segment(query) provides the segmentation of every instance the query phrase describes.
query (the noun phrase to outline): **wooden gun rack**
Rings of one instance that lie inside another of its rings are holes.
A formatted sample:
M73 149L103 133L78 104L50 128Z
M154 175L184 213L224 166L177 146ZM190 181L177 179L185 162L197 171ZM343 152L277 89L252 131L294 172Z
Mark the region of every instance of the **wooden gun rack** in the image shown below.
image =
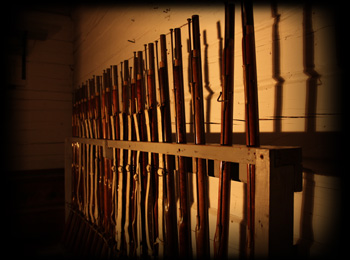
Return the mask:
M72 143L82 143L95 145L103 147L103 156L109 158L113 159L113 148L125 149L167 154L196 158L202 158L221 161L227 161L242 164L256 164L255 200L255 251L254 255L258 257L266 257L280 255L290 255L293 243L294 191L302 191L302 180L301 147L265 146L250 148L243 145L223 146L215 144L200 145L190 144L162 143L154 142L120 141L95 139L77 138L66 138L65 145L65 199L68 204L71 202L71 185Z

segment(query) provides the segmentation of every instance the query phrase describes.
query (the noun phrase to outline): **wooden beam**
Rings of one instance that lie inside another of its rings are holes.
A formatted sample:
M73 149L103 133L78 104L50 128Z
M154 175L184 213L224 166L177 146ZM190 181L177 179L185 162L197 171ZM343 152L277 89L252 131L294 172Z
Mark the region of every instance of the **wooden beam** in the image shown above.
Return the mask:
M239 163L246 163L255 164L255 148L248 148L243 145L226 146L214 145L202 145L188 144L166 143L147 142L127 141L109 141L108 139L107 144L109 147L133 150L139 150L145 152L150 152L168 154L179 156L201 158L207 159L229 161Z
M248 147L244 145L223 146L216 144L208 144L204 145L188 144L167 143L151 142L129 141L106 140L102 139L89 139L72 137L74 138L67 138L72 142L77 142L95 145L104 147L104 156L109 156L112 152L112 148L115 148L131 150L138 150L144 152L148 152L168 154L172 155L207 159L239 163L248 164L256 164L256 157L264 153L268 150L274 150L285 151L282 153L288 153L292 155L301 151L299 147L262 146L258 148L252 147Z

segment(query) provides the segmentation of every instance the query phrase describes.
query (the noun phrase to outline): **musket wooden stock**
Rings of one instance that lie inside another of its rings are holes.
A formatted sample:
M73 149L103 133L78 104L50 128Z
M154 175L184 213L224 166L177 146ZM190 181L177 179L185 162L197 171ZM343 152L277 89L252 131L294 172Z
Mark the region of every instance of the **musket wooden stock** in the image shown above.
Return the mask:
M183 75L182 59L181 32L181 28L175 28L175 48L174 52L175 54L173 63L174 88L176 120L176 130L177 143L186 143L186 129L184 96ZM179 176L180 202L179 216L180 218L178 226L179 232L179 252L181 257L192 257L190 222L190 212L187 191L188 193L187 165L188 163L185 157L179 156L179 168L178 172Z
M246 145L250 147L256 147L260 146L259 129L258 97L257 81L256 62L255 40L254 31L253 5L252 1L248 0L246 1L242 1L241 7L242 19L242 26L243 36L242 40L244 88L245 92L245 116L246 138ZM255 165L248 165L247 168L247 253L249 257L254 257L254 236L255 230L254 226L255 216Z
M235 6L231 3L225 5L225 41L223 57L222 70L223 76L222 74L223 81L221 97L221 138L220 145L232 145L232 131L233 109L233 93L234 71L234 28ZM219 259L223 258L227 258L228 250L229 219L230 213L230 193L231 179L230 175L231 171L231 163L222 161L220 164L218 204L216 230L214 240L214 257Z

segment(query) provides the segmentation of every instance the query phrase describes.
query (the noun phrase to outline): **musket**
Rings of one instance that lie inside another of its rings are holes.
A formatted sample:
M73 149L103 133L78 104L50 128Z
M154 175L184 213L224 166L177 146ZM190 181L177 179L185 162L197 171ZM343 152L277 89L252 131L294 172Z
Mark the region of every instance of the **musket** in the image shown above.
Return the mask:
M126 253L130 258L131 254L131 239L132 235L130 221L132 216L131 215L132 211L131 202L132 187L133 181L132 174L133 176L132 164L133 166L132 157L132 151L128 149L127 153L126 164L125 168L126 172L125 179L126 183L125 188L125 219L124 230L126 249ZM123 90L122 88L123 94L123 113L125 113L126 120L124 123L124 127L127 123L127 140L132 141L132 128L133 122L131 112L128 105L129 103L130 81L129 76L129 71L128 60L124 60L124 71Z
M66 244L67 248L73 248L75 244L77 236L79 232L82 225L80 214L81 207L82 203L81 178L81 167L82 149L79 143L75 143L75 151L73 159L74 164L75 168L73 180L74 180L73 185L73 190L75 195L72 198L71 211L73 212L73 216L72 220L71 227L67 235ZM82 136L81 126L82 114L82 100L81 87L78 87L75 91L75 96L74 94L75 102L75 116L74 114L75 127L74 136L78 137Z
M152 163L151 165L152 157L152 153L148 151L148 164L146 170L147 168L147 183L145 195L145 224L146 240L148 252L146 253L150 256L154 256L153 239L153 216L154 218L152 207L153 198L151 192L153 191L151 190L152 184ZM149 112L146 108L145 113L145 121L147 133L147 138L148 142L151 142L151 133L150 124L151 124L149 116Z
M191 67L192 79L191 86L192 84L193 102L194 115L195 143L198 144L205 144L204 119L203 96L203 91L201 57L200 36L199 19L199 15L193 15L192 18L193 49L191 52ZM201 158L196 158L197 182L197 216L196 237L197 258L207 258L210 256L209 247L209 233L208 210L208 203L207 198L208 194L207 181L207 175L206 160Z
M88 218L89 198L88 178L89 172L88 158L89 154L90 147L87 143L83 146L85 147L83 155L83 169L84 175L83 173L84 200L84 204L83 211L84 215ZM83 90L83 121L82 123L84 131L84 138L89 138L88 123L88 97L87 86L86 84L82 84Z
M137 208L137 231L138 229L136 250L139 257L147 253L146 237L145 222L145 193L147 185L147 155L144 151L140 153L138 150L137 154L136 165L136 175L135 177L137 181L137 202L136 200ZM145 116L144 111L145 107L144 102L145 101L144 96L143 65L143 58L142 51L138 51L137 56L137 66L135 66L136 73L137 75L135 88L136 100L135 105L136 107L134 117L135 130L136 134L136 139L139 141L146 141L147 138L146 135Z
M112 113L110 117L111 125L111 132L112 140L119 140L119 108L118 85L118 68L116 64L111 67L111 74L112 96ZM119 161L119 150L113 148L113 156L112 171L113 175L112 180L112 200L111 221L115 227L116 224L117 212L116 213L117 198L116 194L117 180L117 168ZM118 152L118 158L116 157Z
M80 217L85 218L87 211L87 200L86 179L87 175L86 160L87 152L86 145L82 144L81 147L81 152L79 155L79 165L78 188L79 194L78 198L79 212ZM80 126L81 132L80 130L81 137L86 138L87 134L85 126L87 115L87 103L86 88L85 84L82 84L80 90ZM86 221L79 221L80 223L77 233L76 238L73 242L73 251L78 252L82 245L84 236L87 230Z
M149 251L154 251L154 241L157 234L157 201L155 198L157 197L157 193L158 177L157 173L158 167L158 154L156 153L149 154L149 158L148 165L149 172L148 181L147 185L149 192L146 196L147 200L145 203L148 210L146 208L146 213L148 228L148 242ZM148 47L148 60L147 81L148 107L145 111L146 118L149 117L149 125L146 121L146 127L149 131L148 137L148 141L158 142L157 111L156 91L155 80L155 67L154 44L149 42ZM147 60L146 63L147 66Z
M103 231L105 235L109 234L110 223L109 218L108 192L108 185L109 169L111 166L108 158L104 157L102 151L102 146L99 154L100 161L99 166L100 173L99 180L100 197L101 215L104 218L101 218L101 232ZM100 95L100 105L99 110L100 108L101 122L101 139L108 139L109 131L109 117L107 109L108 105L106 90L108 87L106 79L106 72L104 69L102 76L98 76L98 86L100 89L99 93ZM107 247L104 241L101 246L101 252L105 252Z
M157 224L157 233L156 231L157 237L155 241L157 246L158 254L157 254L159 258L164 258L165 250L165 238L164 219L165 221L164 214L164 203L165 181L165 161L164 154L159 153L158 169L157 173L158 177L158 185L157 189L158 194L157 199L157 217L158 215ZM164 139L163 134L162 111L162 107L160 101L160 86L159 86L157 94L159 102L157 105L157 109L158 141L162 143ZM156 63L158 75L158 85L160 82L159 71L158 48L158 42L156 39Z
M102 172L100 172L100 168L102 153L102 147L98 146L93 146L94 152L94 174L93 187L94 217L93 234L94 238L87 255L92 255L98 253L102 245L102 242L99 235L98 235L97 231L102 225L101 209L100 196L100 185L99 183ZM91 81L90 89L91 99L91 112L93 120L93 137L97 139L101 138L101 122L100 105L99 84L97 87L97 81L95 75L94 75Z
M131 169L132 177L132 181L131 208L131 242L131 249L130 256L133 257L137 255L138 237L137 226L138 202L137 198L138 186L139 185L138 180L138 176L136 172L136 168L138 163L137 156L138 155L137 151L132 151L132 165ZM136 108L136 89L137 71L136 66L137 68L137 61L136 52L134 52L133 63L134 69L132 73L130 71L130 76L133 75L131 79L131 88L130 111L130 116L132 116L131 135L131 140L137 140L136 133L136 128L134 120L135 120Z
M111 107L110 84L110 70L109 68L103 72L102 81L102 96L101 113L103 113L102 118L103 126L102 124L103 139L107 140L112 138L111 137L110 117L111 111ZM104 217L104 221L105 231L108 235L112 233L112 228L110 219L111 211L112 177L112 160L104 156Z
M102 204L103 217L103 221L102 225L104 232L105 236L110 236L111 231L110 218L110 202L109 195L110 191L109 186L109 177L111 173L111 160L103 156L102 152L100 155L102 168L100 168L101 177L102 177L101 181L100 186L102 186L101 190L102 192L100 200ZM104 72L100 78L100 94L101 100L100 104L102 128L101 137L106 140L110 137L109 123L110 119L109 117L110 107L110 103L108 98L110 90L108 81L106 71L102 71ZM101 251L103 254L107 254L108 252L107 240L104 240Z
M158 257L162 259L163 258L164 258L165 249L164 222L164 192L165 188L164 184L165 170L165 165L164 154L159 153L158 176L158 186L157 213L158 217L157 222L157 237L155 241L155 242L158 246ZM158 124L159 138L159 142L163 142L163 138L162 127L161 121ZM157 108L157 114L158 120L162 119L162 114L161 107L160 104Z
M186 129L185 112L184 95L183 76L182 57L181 34L181 28L175 28L175 45L173 61L174 95L175 99L176 129L176 142L180 144L186 143ZM179 238L179 253L180 257L192 257L190 222L190 211L188 197L188 181L187 160L184 156L179 156L179 167L178 171L179 177L180 202L178 230Z
M165 163L164 154L159 153L158 176L158 186L157 213L158 217L157 222L157 237L155 242L158 246L158 258L164 258L165 250L165 238L164 219L165 221L164 214L164 204L165 182L165 174L166 172L165 167ZM161 93L160 92L160 83L158 55L158 41L155 41L156 45L156 60L158 75L159 90L158 92L160 103L158 103L157 108L158 130L158 134L159 142L164 142L163 131L163 114L162 116L163 111L160 98Z
M147 160L146 171L147 175L146 179L145 200L144 204L145 208L145 230L147 250L147 255L153 256L153 242L152 244L153 236L153 217L154 217L152 208L153 204L153 200L152 191L153 184L152 161L152 153L148 151L147 156ZM147 60L147 44L145 44L145 60L146 84L146 101L144 113L146 134L147 136L147 141L151 143L151 132L150 117L148 107L149 97L150 93L149 93L147 88L149 81L147 65L148 65Z
M98 179L97 188L97 192L98 202L97 200L99 215L99 220L97 224L100 227L102 227L102 223L104 219L104 204L103 200L104 196L104 189L103 182L104 170L103 172L104 167L103 164L104 162L102 158L103 154L102 146L98 146L96 152L97 156ZM96 135L98 139L102 139L102 122L101 99L101 94L102 77L100 76L96 76L95 79L95 107L96 129Z
M95 217L94 210L97 205L95 202L96 186L97 180L95 177L96 173L95 168L95 162L94 158L95 150L95 145L87 145L87 176L86 180L87 184L86 186L87 192L87 199L88 203L87 213L85 221L86 221L87 230L86 231L87 235L84 235L82 245L80 251L82 256L86 256L89 255L89 251L96 241L96 234L92 228L94 224L98 220ZM94 115L94 83L93 79L88 79L86 83L87 97L87 111L86 126L87 138L95 138Z
M94 146L90 144L89 151L89 160L88 164L89 168L88 175L89 182L88 185L90 185L89 190L89 218L93 224L95 222L94 208L95 188L94 190L95 184L95 178L94 157ZM93 125L94 119L93 107L94 99L94 92L93 94L94 88L93 81L94 80L90 79L87 81L88 103L88 124L89 138L95 138L95 134Z
M166 188L164 194L164 204L165 226L165 238L166 254L167 256L177 258L178 256L178 239L176 217L175 183L174 179L175 161L175 156L171 155L165 155L165 170ZM158 71L159 79L160 105L161 107L161 121L163 132L163 142L172 143L171 114L170 108L169 85L167 61L166 36L167 35L163 34L160 37L160 56L159 73Z
M116 227L116 233L117 249L118 251L122 250L122 246L124 241L124 229L123 227L125 223L125 218L126 212L124 203L126 194L124 187L125 187L125 166L127 162L127 155L125 150L120 148L120 154L118 172L118 196L117 215L118 215ZM120 134L120 140L127 140L127 119L128 97L127 87L128 83L128 77L125 79L125 74L128 75L128 61L126 60L121 68L122 93L122 108L119 114ZM124 65L124 76L122 72Z
M95 160L96 174L95 178L96 182L96 199L97 211L98 217L96 223L96 229L101 233L104 229L104 180L104 169L103 150L102 146L97 146L95 153ZM98 75L94 77L95 96L94 100L95 106L94 106L96 139L103 139L102 126L102 120L103 110L101 107L102 91L101 93L102 85L102 76ZM96 235L96 244L94 250L94 256L100 256L102 249L105 245L104 241L100 235Z
M62 243L66 246L68 246L68 242L70 241L73 229L77 218L75 212L73 211L73 207L76 207L76 203L77 197L76 192L77 170L77 160L76 160L78 153L78 143L73 142L72 145L72 151L71 182L72 185L71 188L72 193L71 194L71 200L68 219L65 224L65 228L62 237ZM73 90L72 97L72 136L75 137L78 135L77 120L78 113L77 112L77 90Z
M95 252L99 250L100 237L97 235L96 230L100 224L99 186L99 151L100 147L92 145L90 158L91 158L91 171L93 175L91 179L91 199L92 212L90 212L92 221L90 228L89 234L90 238L92 235L92 242L88 239L86 246L87 250L85 250L85 256L94 254ZM98 128L100 116L101 115L97 112L100 111L99 102L100 97L98 92L96 92L96 79L94 75L93 78L89 80L89 88L90 104L89 115L91 123L91 138L99 138L100 132Z
M251 0L246 0L241 2L242 23L243 39L242 37L243 67L244 86L245 94L245 116L246 138L246 145L250 147L256 147L260 146L259 129L258 97L257 81L256 60L255 40L254 29L253 5ZM254 236L255 230L254 226L255 216L255 165L248 164L247 167L247 249L247 253L250 258L254 257Z
M92 239L92 233L89 227L89 222L94 223L94 217L92 213L93 203L93 174L94 176L93 167L93 145L86 144L86 165L85 163L86 171L86 179L85 177L86 185L85 184L86 192L86 205L85 216L87 224L87 227L85 231L85 235L83 237L83 242L81 248L81 252L82 254L86 253L86 245L90 243ZM85 85L85 89L86 109L85 127L86 131L86 138L90 139L93 138L92 125L92 111L90 89L90 82L91 81L87 80Z
M103 158L103 178L102 176L103 184L103 197L101 201L102 201L103 205L103 217L104 215L103 222L104 228L107 233L108 227L107 228L108 219L107 196L107 191L108 193L107 186L107 171L108 167L107 158ZM105 86L105 73L104 71L102 78L101 76L102 81L100 85L101 91L100 89L101 101L101 111L102 131L102 137L103 139L107 139L106 118L106 108L105 101L106 103Z
M223 81L221 96L221 134L220 145L232 146L232 132L233 110L233 94L234 72L234 32L235 6L231 3L225 4L225 37L222 68L222 83ZM231 179L230 175L231 169L231 163L227 162L221 161L220 165L219 184L216 230L214 240L214 257L219 259L223 258L227 258L228 250L229 218L230 214L230 195Z
M120 140L120 136L119 107L118 82L118 66L114 64L111 68L111 72L112 94L112 111L111 120L112 140ZM117 186L118 188L118 168L120 160L120 149L113 149L113 163L112 170L113 174L112 183L112 203L111 220L115 228L117 224L118 220L118 205ZM114 232L115 234L115 229Z
M107 67L106 72L106 93L105 91L106 97L106 112L107 134L107 139L111 140L112 138L112 125L111 116L113 111L112 110L112 105L111 92L112 88L111 75L111 69ZM108 234L112 237L114 233L114 229L113 224L111 220L112 210L112 186L113 174L112 167L113 159L108 158L107 161L108 161L107 178L107 190L108 190L107 194L108 216L109 227L108 230Z

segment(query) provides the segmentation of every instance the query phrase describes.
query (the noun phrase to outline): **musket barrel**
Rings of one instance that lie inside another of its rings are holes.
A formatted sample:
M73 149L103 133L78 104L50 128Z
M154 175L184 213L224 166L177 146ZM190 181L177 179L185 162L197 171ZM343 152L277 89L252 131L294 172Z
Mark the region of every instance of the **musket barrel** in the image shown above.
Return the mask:
M177 139L177 143L186 143L186 133L184 97L183 76L182 59L181 32L181 28L175 28L175 46L174 55L175 59L173 63L174 83L175 95L176 123L177 133L176 135ZM179 253L181 257L191 257L192 255L191 243L190 218L190 213L187 190L188 192L187 169L187 161L185 157L179 156L179 177L180 199L180 205L179 236Z
M192 18L193 49L191 53L191 62L192 84L194 112L195 136L195 144L205 144L204 118L203 97L203 92L201 58L200 38L199 15L193 15ZM197 216L196 237L197 253L197 257L201 258L205 258L209 257L209 233L208 210L208 202L207 195L208 197L207 180L207 174L206 159L196 158L197 170L197 203L198 207Z
M175 185L174 180L175 157L172 155L165 155L166 181L166 191L164 196L165 204L164 210L165 218L166 236L165 240L166 246L166 253L168 256L177 258L178 254L178 239L176 217ZM169 90L169 85L167 61L166 36L167 35L163 34L160 37L160 47L161 57L159 69L160 85L160 100L162 111L163 139L164 142L171 143L172 141L171 118Z
M234 28L235 6L231 3L227 3L225 6L225 42L223 55L222 72L223 83L222 87L221 114L221 132L220 145L232 145L232 131L233 109L233 93L234 71ZM228 257L228 240L230 205L230 195L231 179L230 175L232 163L222 161L220 164L219 181L219 186L217 218L216 230L214 240L214 257L219 259Z
M257 147L260 145L259 124L258 101L257 75L256 66L256 58L255 41L254 28L253 5L251 0L244 0L241 5L242 21L242 27L243 35L242 40L244 88L245 96L245 116L246 138L246 145L250 147ZM255 219L255 165L247 165L247 246L246 248L248 257L254 257L254 237L255 229L254 225Z
M260 146L259 129L258 97L257 84L256 58L254 27L253 10L252 1L246 0L242 2L242 24L243 36L242 40L243 62L243 68L245 92L245 108L246 141L247 146L256 147Z

